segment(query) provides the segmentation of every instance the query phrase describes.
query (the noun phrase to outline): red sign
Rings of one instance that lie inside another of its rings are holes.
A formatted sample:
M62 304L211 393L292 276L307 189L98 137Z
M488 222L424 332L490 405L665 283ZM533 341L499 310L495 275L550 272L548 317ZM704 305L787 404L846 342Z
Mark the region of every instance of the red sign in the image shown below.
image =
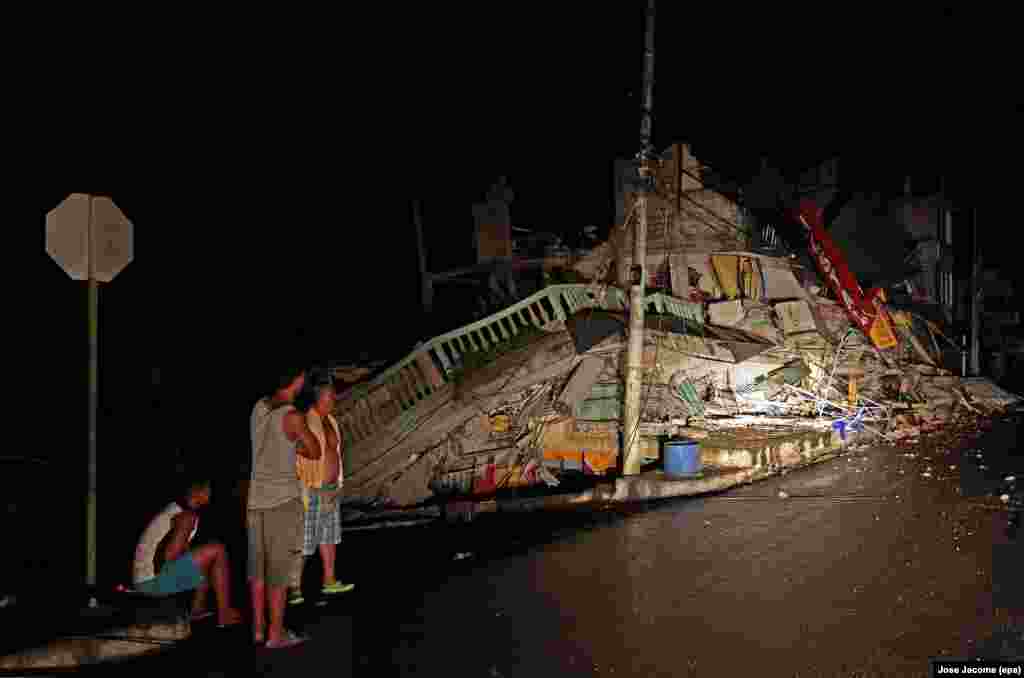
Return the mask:
M848 267L841 252L823 226L823 210L811 200L803 200L794 216L808 231L810 253L821 273L853 322L880 348L888 348L896 344L887 315L881 304L881 289L874 288L865 293Z

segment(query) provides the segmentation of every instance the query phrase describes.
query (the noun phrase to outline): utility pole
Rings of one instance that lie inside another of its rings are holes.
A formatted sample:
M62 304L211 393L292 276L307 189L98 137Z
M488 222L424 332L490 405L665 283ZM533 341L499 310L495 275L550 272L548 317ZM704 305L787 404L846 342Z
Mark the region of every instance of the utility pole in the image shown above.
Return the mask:
M651 176L650 160L652 155L651 134L652 126L655 0L648 0L646 18L641 135L641 149L638 155L639 165L639 186L636 223L633 242L633 254L630 275L630 315L628 339L626 387L624 409L623 444L624 448L623 475L636 475L640 473L642 460L640 455L639 432L641 411L642 361L645 330L645 313L644 296L648 195Z
M418 253L418 260L421 284L421 299L422 309L425 314L432 313L433 291L433 281L427 268L427 257L423 233L419 200L414 200L412 205L414 222L416 232Z
M970 290L971 296L970 310L971 314L970 333L970 371L972 376L980 376L980 330L982 289L981 284L981 257L980 236L977 221L977 207L972 207L971 214L972 254Z

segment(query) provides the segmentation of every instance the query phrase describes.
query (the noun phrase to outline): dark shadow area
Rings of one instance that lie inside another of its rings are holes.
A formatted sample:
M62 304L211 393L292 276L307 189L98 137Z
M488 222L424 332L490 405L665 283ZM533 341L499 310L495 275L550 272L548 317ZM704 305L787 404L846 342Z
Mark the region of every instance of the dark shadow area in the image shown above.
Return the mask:
M1019 445L1021 430L1021 421L1019 417L1010 417L1000 421L975 442L962 450L960 467L961 491L963 497L975 497L997 495L1004 477L1013 474L1024 477L1024 452Z

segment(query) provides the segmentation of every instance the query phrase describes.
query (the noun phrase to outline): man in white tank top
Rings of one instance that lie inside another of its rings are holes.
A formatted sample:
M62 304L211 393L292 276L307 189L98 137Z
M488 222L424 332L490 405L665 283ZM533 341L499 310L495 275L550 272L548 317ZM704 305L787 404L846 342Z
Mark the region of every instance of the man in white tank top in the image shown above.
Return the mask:
M189 482L183 498L170 503L145 528L136 548L133 569L133 585L138 592L154 596L167 596L190 590L196 591L193 607L193 620L211 615L206 610L206 597L211 584L217 599L219 625L226 626L241 623L240 612L231 606L229 561L224 546L216 541L190 550L189 547L198 529L199 511L210 503L211 487L209 480Z

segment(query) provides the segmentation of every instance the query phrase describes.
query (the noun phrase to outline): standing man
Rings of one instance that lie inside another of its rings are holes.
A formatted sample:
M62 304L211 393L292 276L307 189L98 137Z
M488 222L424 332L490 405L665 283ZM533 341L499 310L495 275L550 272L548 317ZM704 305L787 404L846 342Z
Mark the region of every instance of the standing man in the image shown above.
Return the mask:
M253 455L251 481L247 509L248 547L249 554L248 572L252 596L254 639L257 644L265 642L268 649L288 648L307 640L284 627L284 611L289 578L296 559L301 557L304 522L300 483L296 471L296 455L315 461L321 457L321 448L316 438L310 431L305 417L291 405L304 383L304 373L301 369L293 368L282 371L273 395L257 402L252 411L250 425ZM270 625L265 625L265 610L269 599Z
M332 413L336 403L336 393L333 380L325 370L312 371L296 401L296 408L304 414L308 426L317 440L323 453L318 461L310 461L300 457L297 461L299 478L303 485L302 496L305 513L305 528L303 544L303 555L306 559L319 551L323 566L323 581L322 594L327 595L347 592L354 588L354 584L343 584L336 579L336 562L337 546L341 541L341 524L338 500L342 490L343 477L340 427ZM302 603L301 586L303 562L299 561L292 578L288 604Z

